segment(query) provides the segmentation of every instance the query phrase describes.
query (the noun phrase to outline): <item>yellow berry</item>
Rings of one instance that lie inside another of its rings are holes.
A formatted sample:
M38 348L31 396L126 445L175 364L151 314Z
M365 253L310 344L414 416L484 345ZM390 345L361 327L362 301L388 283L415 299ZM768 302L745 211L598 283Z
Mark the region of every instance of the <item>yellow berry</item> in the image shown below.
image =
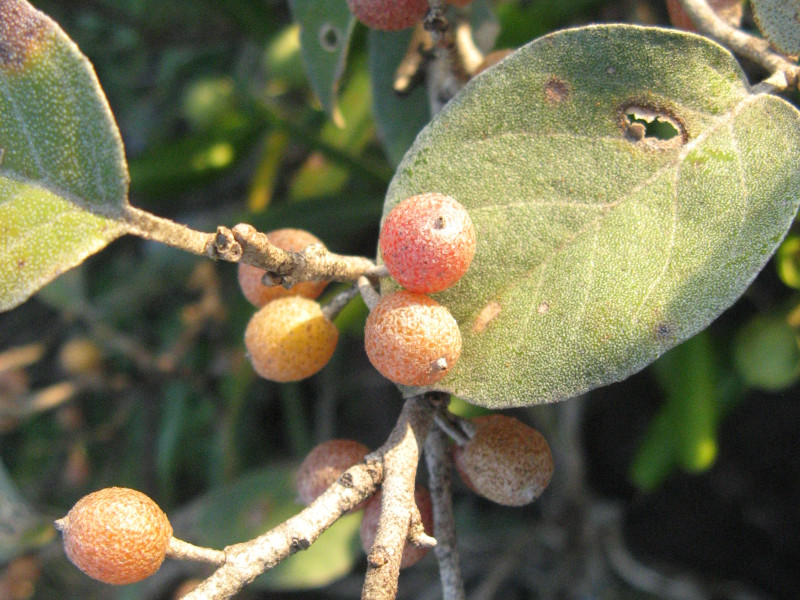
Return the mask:
M368 316L365 328L365 345L368 358L379 372L394 383L411 386L427 386L438 381L451 371L461 352L461 337L458 325L448 309L426 295L401 290L383 297Z
M485 415L471 420L476 430L472 438L463 446L457 446L454 450L454 463L465 484L476 493L499 504L510 506L520 506L533 502L549 484L553 471L553 462L551 452L546 440L539 432L516 419L500 415Z
M238 279L243 295L255 306L260 307L277 298L298 295L311 299L318 298L328 283L324 281L306 281L298 283L288 289L281 286L266 286L261 283L265 271L256 267L243 263L238 264ZM286 228L272 231L265 235L274 246L286 251L300 252L310 245L323 243L318 238L309 232L299 229Z
M318 303L302 296L290 296L271 301L253 315L245 330L245 344L253 367L260 376L272 381L280 382L297 381L311 376L323 368L331 358L338 340L338 330L331 320L324 315Z
M167 547L172 536L172 528L166 515L153 500L141 492L125 488L113 487L100 490L80 499L64 518L55 523L62 532L64 547L68 557L77 567L92 578L111 584L125 584L137 582L148 577L157 571L165 558Z

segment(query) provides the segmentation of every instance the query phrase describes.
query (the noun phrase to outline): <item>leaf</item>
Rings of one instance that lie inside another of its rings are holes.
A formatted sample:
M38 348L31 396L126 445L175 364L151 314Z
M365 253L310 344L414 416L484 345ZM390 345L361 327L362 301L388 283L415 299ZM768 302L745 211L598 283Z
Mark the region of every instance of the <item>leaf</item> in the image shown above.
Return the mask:
M128 179L121 139L92 67L74 44L53 21L23 0L0 0L0 238L0 310L7 310L21 303L40 287L126 231L119 220L126 205Z
M301 26L301 37L302 53L311 86L325 109L331 116L335 115L336 99L340 79L344 71L350 37L356 22L346 3L341 0L291 0L290 5L293 17Z
M435 297L452 311L461 327L464 350L454 370L435 387L489 408L554 402L627 377L704 328L739 297L769 258L789 228L800 201L800 112L778 97L751 94L737 63L726 50L709 40L684 32L613 24L561 31L533 42L472 81L420 135L400 165L387 194L383 216L402 199L421 192L437 191L449 194L466 206L475 224L479 245L469 273L452 288Z
M777 49L784 54L793 55L800 54L800 0L752 0L753 15L760 31L771 43Z
M293 475L297 465L266 468L209 493L171 519L179 537L191 534L193 543L219 548L253 538L297 514L303 507L297 505L294 500L296 493L293 482ZM308 589L322 586L338 579L351 571L360 555L360 546L357 542L361 513L356 513L342 517L308 549L292 556L257 579L252 585L262 589Z

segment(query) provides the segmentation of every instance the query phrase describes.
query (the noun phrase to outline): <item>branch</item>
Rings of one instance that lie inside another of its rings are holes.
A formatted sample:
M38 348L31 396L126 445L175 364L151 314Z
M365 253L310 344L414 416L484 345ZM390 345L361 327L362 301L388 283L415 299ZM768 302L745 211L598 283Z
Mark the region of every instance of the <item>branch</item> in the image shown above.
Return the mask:
M448 445L448 437L440 428L432 428L425 442L425 455L429 476L429 484L433 508L434 536L437 541L434 551L438 562L443 593L443 600L464 600L465 596L464 584L459 564L452 500L451 478L452 460Z
M373 545L368 557L368 567L362 592L362 600L393 600L397 593L401 557L408 536L414 502L414 489L415 477L422 446L432 422L432 408L423 396L416 396L406 401L397 425L382 448L367 458L377 456L382 459L384 474L382 490L380 519Z
M706 0L679 0L685 11L698 28L702 32L741 55L753 61L767 69L772 75L760 85L756 87L756 91L768 92L785 90L796 86L800 83L800 66L793 64L783 55L773 50L767 40L750 35L726 23L708 4Z
M275 528L253 540L227 547L224 551L225 561L212 575L186 596L183 600L225 600L232 597L255 578L296 552L307 548L342 515L373 494L384 479L385 474L391 474L387 479L394 481L408 476L408 466L413 463L415 471L418 454L418 440L423 440L432 420L431 408L421 395L407 401L389 438L383 446L366 457L364 462L349 468L335 483L304 510ZM383 498L394 495L392 484L384 491ZM407 515L402 542L405 542L409 519ZM412 503L414 473L413 469L410 476ZM397 552L397 570L401 553ZM386 569L379 569L382 576ZM394 590L398 586L395 577ZM220 554L209 554L218 558Z
M128 233L150 240L156 241L198 255L234 262L243 262L266 270L265 283L289 287L301 281L355 281L360 275L381 276L383 270L365 257L339 255L330 252L321 244L309 246L301 252L289 252L278 248L269 242L265 234L258 232L251 225L239 224L230 229L222 226L218 227L216 233L203 233L128 205L125 210L123 217Z

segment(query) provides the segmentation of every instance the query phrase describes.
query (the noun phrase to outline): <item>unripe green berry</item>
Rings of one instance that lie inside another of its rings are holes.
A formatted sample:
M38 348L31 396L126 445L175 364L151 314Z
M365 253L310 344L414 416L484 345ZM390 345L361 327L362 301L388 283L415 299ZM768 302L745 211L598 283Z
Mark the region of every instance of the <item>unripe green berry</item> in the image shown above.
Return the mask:
M365 456L370 452L368 447L356 441L347 439L334 439L322 443L313 448L302 462L297 472L296 483L299 499L303 504L308 505L324 492L349 468L363 461ZM361 509L360 505L353 510Z
M368 554L370 553L375 539L380 518L382 494L379 490L368 500L364 509L364 513L360 528L360 535L363 549ZM430 493L426 488L419 486L415 490L414 499L419 511L424 530L427 535L434 536L433 511ZM417 563L426 555L430 548L426 547L416 547L406 542L403 551L399 568L404 569Z
M306 281L300 282L287 289L280 285L272 286L265 286L261 281L265 273L263 269L239 262L238 267L238 281L243 294L254 306L260 307L277 298L297 295L312 299L318 298L328 283L324 281ZM300 252L310 245L322 244L321 240L309 232L301 229L284 228L272 231L265 235L271 244L285 251Z
M422 19L429 7L428 0L346 0L351 12L357 19L369 27L376 29L390 31L404 29L412 26Z
M172 528L167 517L154 501L138 491L125 488L113 487L100 490L80 499L64 518L56 522L56 526L62 531L64 547L68 557L78 568L91 577L108 584L125 584L137 582L155 573L163 563L172 533Z
M551 452L546 440L539 432L516 419L500 415L485 415L471 420L475 428L475 434L465 445L454 447L454 463L465 484L476 493L499 504L510 506L520 506L533 502L547 486L552 476L553 464Z
M438 193L425 193L408 198L394 207L384 221L380 236L380 250L383 261L391 276L407 290L422 293L434 293L449 288L461 278L469 267L476 249L476 236L469 214L461 204L451 197Z
M368 317L365 326L365 346L368 358L379 372L394 383L410 386L427 386L439 381L452 370L461 352L461 334L457 323L446 307L427 296L405 290L400 290L381 298Z
M320 305L315 301L299 296L291 296L271 301L252 316L245 330L245 345L254 370L263 378L278 382L298 381L314 375L327 364L334 352L338 339L338 329L322 312Z

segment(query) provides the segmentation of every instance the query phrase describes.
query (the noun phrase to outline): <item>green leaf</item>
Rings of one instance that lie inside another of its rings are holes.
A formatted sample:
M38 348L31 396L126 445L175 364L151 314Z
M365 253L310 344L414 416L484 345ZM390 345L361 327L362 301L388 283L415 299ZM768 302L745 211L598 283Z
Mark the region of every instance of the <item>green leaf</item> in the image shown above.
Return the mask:
M760 31L779 51L789 55L796 55L800 53L800 0L752 0L753 15Z
M202 545L219 548L253 538L285 521L303 509L294 502L296 495L293 478L297 465L267 468L239 479L230 485L213 491L196 501L172 519L178 537L191 535L191 540ZM361 553L358 535L361 512L342 517L308 549L292 556L254 581L253 586L263 589L308 589L322 586L337 580L351 571Z
M424 129L399 167L387 193L384 215L398 202L416 193L435 191L450 194L469 209L479 240L472 268L458 284L435 297L449 308L461 326L464 350L454 370L435 387L477 404L493 407L519 406L560 400L629 376L675 345L699 332L737 299L766 262L787 231L800 201L800 112L778 97L751 94L737 63L725 49L702 37L676 31L612 24L561 31L533 42L475 79Z
M7 310L21 303L40 287L125 232L125 226L119 221L126 205L128 179L121 139L91 65L72 42L54 22L22 0L0 0L0 238L0 310Z
M301 26L301 35L302 54L311 85L328 114L334 115L339 82L344 71L349 42L355 23L355 19L350 12L346 3L341 0L291 0L290 5L293 17Z

